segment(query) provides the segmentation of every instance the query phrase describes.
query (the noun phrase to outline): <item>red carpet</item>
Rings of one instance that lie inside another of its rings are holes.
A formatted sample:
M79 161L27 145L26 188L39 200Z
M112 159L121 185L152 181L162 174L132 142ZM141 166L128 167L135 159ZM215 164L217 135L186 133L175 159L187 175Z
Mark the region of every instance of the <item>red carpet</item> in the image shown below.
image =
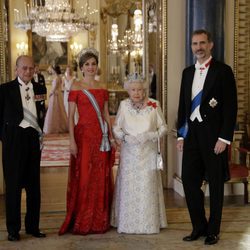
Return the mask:
M64 166L69 166L70 153L69 152L69 135L67 134L49 134L44 137L44 146L42 152L41 163L41 167L45 167Z

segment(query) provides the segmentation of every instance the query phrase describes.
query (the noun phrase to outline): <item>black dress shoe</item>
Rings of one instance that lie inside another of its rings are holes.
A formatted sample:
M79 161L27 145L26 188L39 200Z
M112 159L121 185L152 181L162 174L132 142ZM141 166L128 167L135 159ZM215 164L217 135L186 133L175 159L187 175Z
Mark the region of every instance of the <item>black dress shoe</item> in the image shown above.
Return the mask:
M8 237L8 241L19 241L20 240L20 236L17 232L17 234L9 234Z
M205 240L204 243L206 245L212 245L217 243L219 239L219 236L217 235L211 234L213 235L208 235Z
M38 238L42 238L46 237L46 234L39 231L35 232L32 232L26 231L26 233L32 235L34 237Z
M194 241L198 239L198 238L202 236L206 236L206 232L204 231L194 231L189 235L184 237L183 240L184 241Z

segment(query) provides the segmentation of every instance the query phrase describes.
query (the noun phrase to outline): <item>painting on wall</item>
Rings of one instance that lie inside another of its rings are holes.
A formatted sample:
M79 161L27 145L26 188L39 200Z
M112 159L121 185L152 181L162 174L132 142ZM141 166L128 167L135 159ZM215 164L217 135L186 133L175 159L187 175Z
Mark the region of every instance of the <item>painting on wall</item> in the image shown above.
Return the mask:
M32 33L31 38L32 55L36 64L40 65L40 68L45 69L50 65L67 65L68 63L68 46L67 42L47 42L45 37L42 37L36 34L37 33Z

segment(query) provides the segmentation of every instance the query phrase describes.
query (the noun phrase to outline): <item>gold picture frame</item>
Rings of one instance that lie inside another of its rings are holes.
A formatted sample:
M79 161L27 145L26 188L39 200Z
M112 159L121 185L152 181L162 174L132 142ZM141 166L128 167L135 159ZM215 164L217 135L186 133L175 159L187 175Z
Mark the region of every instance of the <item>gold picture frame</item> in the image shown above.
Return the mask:
M4 0L3 4L1 4L0 9L0 73L1 71L0 78L0 84L1 84L10 80L10 70L9 64L10 60L10 56L9 49L10 51L9 42L9 33L8 35L9 29L7 28L9 24L8 21L8 6Z

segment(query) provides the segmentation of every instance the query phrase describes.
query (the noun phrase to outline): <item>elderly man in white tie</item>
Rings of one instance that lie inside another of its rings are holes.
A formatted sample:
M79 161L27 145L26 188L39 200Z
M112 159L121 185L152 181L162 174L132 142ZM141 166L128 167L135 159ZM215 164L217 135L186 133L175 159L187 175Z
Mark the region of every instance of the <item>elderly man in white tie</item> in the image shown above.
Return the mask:
M26 233L38 238L47 236L39 230L40 206L40 167L41 149L42 123L45 114L41 112L41 104L37 101L39 95L37 86L30 83L34 73L34 63L31 57L24 55L17 58L16 65L16 79L7 83L0 85L0 139L2 142L3 168L4 176L6 187L6 223L9 241L16 241L20 240L20 236L19 232L21 228L21 193L23 188L25 189L27 202L25 221L25 227Z

